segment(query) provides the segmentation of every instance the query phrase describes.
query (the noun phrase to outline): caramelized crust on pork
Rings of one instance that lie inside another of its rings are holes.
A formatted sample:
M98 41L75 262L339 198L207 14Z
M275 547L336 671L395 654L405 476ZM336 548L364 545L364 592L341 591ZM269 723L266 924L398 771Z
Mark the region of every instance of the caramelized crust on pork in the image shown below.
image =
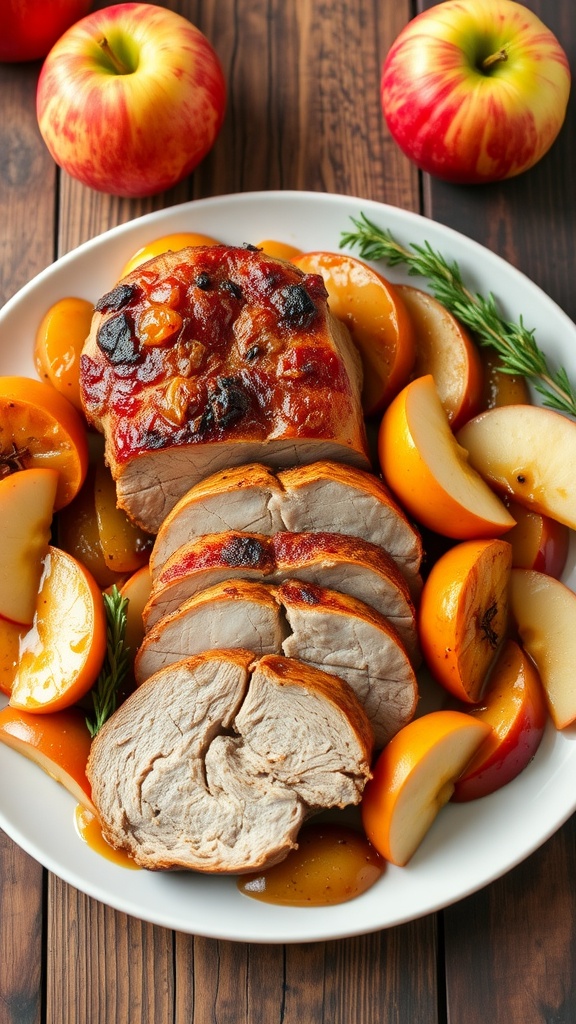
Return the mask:
M80 362L81 394L87 417L105 436L106 458L117 484L119 505L141 526L153 533L179 498L191 485L221 468L258 460L276 466L289 466L328 457L368 467L366 441L360 397L361 363L346 328L330 314L323 280L248 247L208 246L188 248L156 257L131 273L97 303L91 331Z

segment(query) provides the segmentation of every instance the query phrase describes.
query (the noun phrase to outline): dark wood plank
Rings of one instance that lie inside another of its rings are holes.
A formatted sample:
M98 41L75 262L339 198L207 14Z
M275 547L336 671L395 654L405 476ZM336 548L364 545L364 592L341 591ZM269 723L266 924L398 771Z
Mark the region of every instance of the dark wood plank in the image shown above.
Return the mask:
M483 891L453 907L446 914L446 951L449 1021L459 1022L464 1019L470 1024L483 1024L486 1020L518 1022L525 1024L572 1024L576 1016L576 972L574 954L576 939L576 825L573 819L559 835L509 875Z
M173 937L170 931L152 926L112 910L97 901L89 899L51 874L49 885L49 907L47 942L47 961L46 1024L63 1024L63 1008L72 1007L74 1024L94 1024L98 1021L105 1022L128 1021L132 1024L172 1021L174 996Z
M2 225L0 236L0 305L54 258L54 196L55 170L37 131L34 101L38 66L33 64L13 67L0 64L0 94L2 98L2 116L0 120L0 218ZM43 872L41 867L0 832L0 1024L39 1024L42 1010L42 966Z
M429 917L423 921L354 939L312 944L296 944L285 947L248 945L176 935L176 964L177 968L175 1024L204 1024L208 1019L215 1024L231 1024L245 1020L253 1024L348 1024L406 1024L433 1024L437 1019L435 918Z

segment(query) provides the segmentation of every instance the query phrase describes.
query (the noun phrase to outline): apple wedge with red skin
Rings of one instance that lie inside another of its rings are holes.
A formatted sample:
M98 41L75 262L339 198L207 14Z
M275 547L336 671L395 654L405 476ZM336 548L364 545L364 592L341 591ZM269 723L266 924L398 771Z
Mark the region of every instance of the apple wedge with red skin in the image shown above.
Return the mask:
M550 716L557 729L561 730L576 721L576 594L562 582L548 575L533 570L514 568L510 575L510 608L511 616L523 647L536 665L543 687Z
M548 716L544 694L538 674L531 660L515 641L507 640L493 669L481 704L468 711L472 716L485 722L493 729L455 784L452 800L460 802L479 798L497 790L517 776L532 759L541 741Z
M512 563L514 567L534 569L560 579L566 565L570 541L570 529L565 525L544 514L529 509L512 500L505 503L517 524L506 534L506 540L511 544L513 553Z
M551 409L530 405L506 405L484 411L464 425L457 433L457 442L467 450L469 463L494 490L537 512L546 515L576 530L576 422Z

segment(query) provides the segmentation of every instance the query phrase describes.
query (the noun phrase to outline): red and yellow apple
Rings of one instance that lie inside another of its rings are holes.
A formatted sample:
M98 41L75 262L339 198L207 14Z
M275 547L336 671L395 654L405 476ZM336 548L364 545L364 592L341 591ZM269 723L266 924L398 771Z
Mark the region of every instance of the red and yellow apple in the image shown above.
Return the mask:
M34 60L43 58L60 37L73 23L86 15L92 6L92 0L2 0L0 7L0 62L17 62Z
M494 667L481 705L468 710L470 715L490 725L492 730L454 786L453 801L464 801L479 798L495 791L514 779L527 765L534 756L542 739L548 715L542 685L532 661L515 641L507 640Z
M447 181L472 184L504 179L526 171L543 157L557 137L565 117L571 81L568 59L556 37L531 10L512 0L448 0L426 10L410 21L394 42L384 63L381 81L381 104L390 133L405 154L421 169Z
M37 93L37 112L40 131L55 161L72 176L93 189L130 198L155 194L172 186L190 173L212 148L221 127L225 111L226 91L221 66L215 51L204 35L190 21L173 11L147 3L124 3L104 8L88 15L64 33L49 53L40 74Z

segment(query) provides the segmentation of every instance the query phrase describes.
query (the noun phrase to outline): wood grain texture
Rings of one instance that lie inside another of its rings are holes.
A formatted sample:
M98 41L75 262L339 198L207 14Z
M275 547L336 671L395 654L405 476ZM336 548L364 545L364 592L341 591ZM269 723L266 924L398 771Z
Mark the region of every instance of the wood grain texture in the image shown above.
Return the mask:
M0 65L0 92L2 107L0 118L0 303L4 303L24 284L54 259L55 195L56 170L44 147L36 125L34 102L38 66L33 64L14 68ZM43 951L42 941L44 873L40 865L0 833L0 1024L40 1024L42 1011ZM0 337L0 344L9 343Z

